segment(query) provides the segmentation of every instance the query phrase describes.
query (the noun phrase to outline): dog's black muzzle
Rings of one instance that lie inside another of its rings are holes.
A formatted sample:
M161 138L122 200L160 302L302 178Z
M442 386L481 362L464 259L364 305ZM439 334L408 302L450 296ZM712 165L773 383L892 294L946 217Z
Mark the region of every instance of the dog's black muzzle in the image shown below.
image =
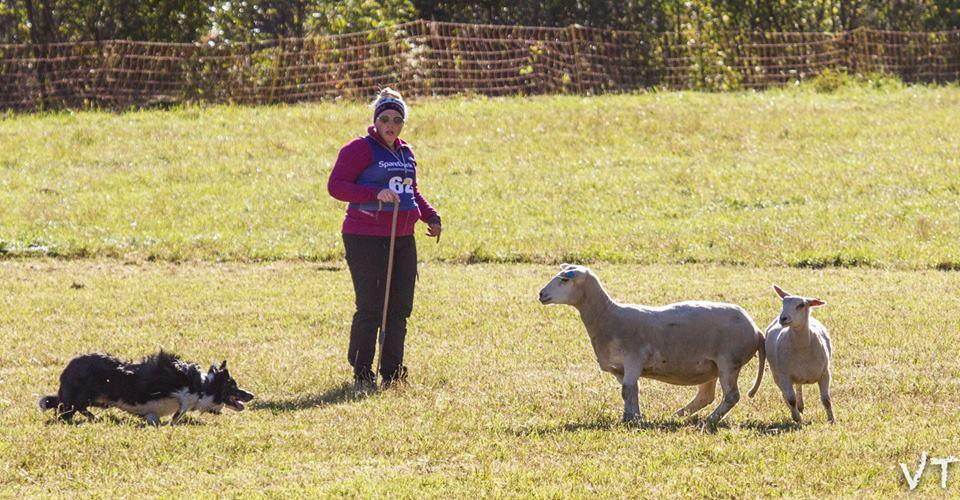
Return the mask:
M238 388L237 391L229 396L226 403L228 407L236 411L243 411L245 407L244 403L250 401L255 397L252 393Z

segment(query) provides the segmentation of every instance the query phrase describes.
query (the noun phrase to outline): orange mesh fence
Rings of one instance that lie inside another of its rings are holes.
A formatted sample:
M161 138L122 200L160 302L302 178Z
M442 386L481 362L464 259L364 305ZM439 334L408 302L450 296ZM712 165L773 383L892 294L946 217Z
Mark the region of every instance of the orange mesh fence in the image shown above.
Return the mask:
M0 109L29 110L90 106L120 108L192 101L253 104L370 97L379 86L390 85L409 95L442 95L469 92L490 95L565 93L591 94L630 91L642 88L696 89L763 88L809 78L827 69L894 74L908 82L940 83L960 80L960 31L921 33L861 29L840 33L721 33L703 37L691 34L634 32L581 27L553 28L457 24L421 20L367 32L300 39L281 39L256 43L181 44L121 41L87 42L34 45L0 45Z

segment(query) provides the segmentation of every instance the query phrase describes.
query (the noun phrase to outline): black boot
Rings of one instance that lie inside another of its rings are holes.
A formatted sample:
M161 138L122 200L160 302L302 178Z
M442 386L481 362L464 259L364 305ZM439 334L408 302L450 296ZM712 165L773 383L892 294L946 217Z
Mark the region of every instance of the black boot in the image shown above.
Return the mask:
M383 375L382 389L387 389L394 385L402 385L406 384L408 372L407 367L402 365L393 372Z
M354 375L354 388L357 393L368 393L374 391L376 388L375 375L371 370L367 369L365 370L357 371Z

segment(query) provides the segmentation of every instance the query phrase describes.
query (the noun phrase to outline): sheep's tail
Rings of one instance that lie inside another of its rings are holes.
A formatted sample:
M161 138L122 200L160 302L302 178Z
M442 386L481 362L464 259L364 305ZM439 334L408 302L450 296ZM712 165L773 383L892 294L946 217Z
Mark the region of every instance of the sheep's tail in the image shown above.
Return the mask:
M39 408L43 411L55 409L59 406L59 397L51 395L42 397L38 402Z
M753 386L748 393L748 396L753 398L760 386L763 377L765 366L766 357L765 346L765 339L762 333L757 329L758 345L758 358L759 356L758 372Z

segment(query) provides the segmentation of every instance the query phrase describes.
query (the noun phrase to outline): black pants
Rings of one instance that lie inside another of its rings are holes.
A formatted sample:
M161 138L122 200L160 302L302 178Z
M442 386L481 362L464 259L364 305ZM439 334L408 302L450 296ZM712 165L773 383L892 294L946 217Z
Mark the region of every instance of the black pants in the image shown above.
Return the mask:
M347 358L354 370L355 377L371 378L377 341L377 332L381 324L385 290L389 248L389 237L366 236L343 234L346 258L351 274L355 292L356 311L353 317ZM411 236L396 237L388 313L381 355L380 373L386 381L397 378L404 373L403 364L404 346L407 319L412 312L417 271L417 259L415 237Z

